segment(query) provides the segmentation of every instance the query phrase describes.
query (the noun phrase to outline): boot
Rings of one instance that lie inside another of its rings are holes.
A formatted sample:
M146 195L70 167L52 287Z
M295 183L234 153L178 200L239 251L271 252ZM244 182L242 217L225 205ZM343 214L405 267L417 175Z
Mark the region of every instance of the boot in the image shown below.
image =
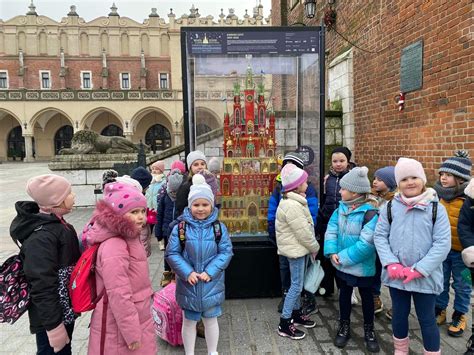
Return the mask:
M284 303L288 290L282 290L282 298L279 303L277 309L278 313L282 313L282 311Z
M290 339L297 340L302 339L304 338L306 334L302 331L296 328L294 324L293 325L293 320L291 319L280 318L280 322L278 328L278 334L283 337L289 337Z
M409 337L407 336L406 338L400 339L393 336L394 346L394 355L408 355L409 353Z
M317 325L316 324L315 322L309 319L309 316L303 314L301 309L299 310L295 310L292 312L292 316L293 322L295 326L302 326L306 328L313 328Z
M315 295L304 290L301 298L302 300L302 311L303 315L309 316L318 312L319 311Z
M428 351L424 349L423 354L426 355L440 355L441 353L441 351L440 350L436 351Z
M371 324L364 324L364 338L366 346L367 351L371 353L377 353L381 350L380 349L375 333L374 329L374 325L373 323Z
M465 351L464 355L474 355L474 330L473 332L473 336L472 334L466 346L467 348L466 353Z
M350 325L350 321L348 320L339 320L339 324L334 342L334 345L340 348L344 348L351 337Z

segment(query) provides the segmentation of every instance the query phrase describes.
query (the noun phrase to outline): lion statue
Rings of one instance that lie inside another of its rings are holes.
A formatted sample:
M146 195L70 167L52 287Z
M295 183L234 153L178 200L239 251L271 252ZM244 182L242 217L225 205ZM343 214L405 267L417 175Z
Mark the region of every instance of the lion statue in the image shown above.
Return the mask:
M104 136L89 130L80 130L74 134L71 143L71 148L60 149L59 154L63 155L80 154L88 154L103 153L107 154L122 153L133 153L138 152L138 147L133 143L123 137L117 136Z

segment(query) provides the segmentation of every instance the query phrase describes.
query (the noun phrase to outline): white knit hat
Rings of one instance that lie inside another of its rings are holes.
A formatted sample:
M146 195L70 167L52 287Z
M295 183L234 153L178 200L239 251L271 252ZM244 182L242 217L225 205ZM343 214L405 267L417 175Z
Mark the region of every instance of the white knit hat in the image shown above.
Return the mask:
M194 150L196 151L191 151L187 156L186 160L188 169L190 169L192 164L197 160L203 160L207 165L207 161L206 157L203 152L202 152L198 150Z
M400 157L395 167L395 180L399 186L400 181L406 178L411 177L416 177L421 179L426 185L427 179L422 165L419 161L410 158Z
M132 178L128 175L122 175L124 176L117 177L115 181L120 182L128 185L134 187L141 192L143 191L141 184L137 180Z
M287 163L282 169L280 174L281 176L281 180L284 192L287 192L296 189L300 185L307 181L308 175L304 170L299 168L295 165L291 163Z
M214 205L214 195L212 191L210 186L206 183L204 175L197 174L192 177L192 183L188 197L188 207L190 207L194 201L198 199L203 198L211 202L211 205Z

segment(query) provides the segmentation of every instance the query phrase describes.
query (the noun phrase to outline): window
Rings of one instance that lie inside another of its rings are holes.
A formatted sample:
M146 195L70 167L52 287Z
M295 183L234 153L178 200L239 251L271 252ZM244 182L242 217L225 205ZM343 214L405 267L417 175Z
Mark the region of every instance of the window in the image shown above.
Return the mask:
M0 71L0 89L8 89L9 85L8 80L8 72L6 71Z
M159 74L160 82L160 89L167 89L169 88L168 83L168 74L166 73L161 73Z
M51 89L52 84L51 83L51 75L50 71L40 71L40 79L41 89Z
M120 75L121 89L130 89L130 73L121 73Z
M90 71L81 71L81 88L84 89L92 89L92 82L91 77L92 75Z

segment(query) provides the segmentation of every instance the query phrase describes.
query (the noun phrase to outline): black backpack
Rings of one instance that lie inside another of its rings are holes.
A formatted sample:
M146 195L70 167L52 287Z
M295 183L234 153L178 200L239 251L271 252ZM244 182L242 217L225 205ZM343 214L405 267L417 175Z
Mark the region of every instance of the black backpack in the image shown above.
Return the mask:
M180 243L181 249L183 251L185 246L186 240L185 229L186 231L186 223L185 221L181 221L178 225L178 235ZM217 220L212 223L213 225L213 230L215 238L216 244L219 244L220 240L221 240L222 234L221 226L219 220Z
M434 201L432 202L431 202L433 206L432 207L432 221L434 227L437 217L438 202ZM391 208L392 208L392 200L390 200L387 205L387 216L389 224L390 225L391 225L393 220Z

